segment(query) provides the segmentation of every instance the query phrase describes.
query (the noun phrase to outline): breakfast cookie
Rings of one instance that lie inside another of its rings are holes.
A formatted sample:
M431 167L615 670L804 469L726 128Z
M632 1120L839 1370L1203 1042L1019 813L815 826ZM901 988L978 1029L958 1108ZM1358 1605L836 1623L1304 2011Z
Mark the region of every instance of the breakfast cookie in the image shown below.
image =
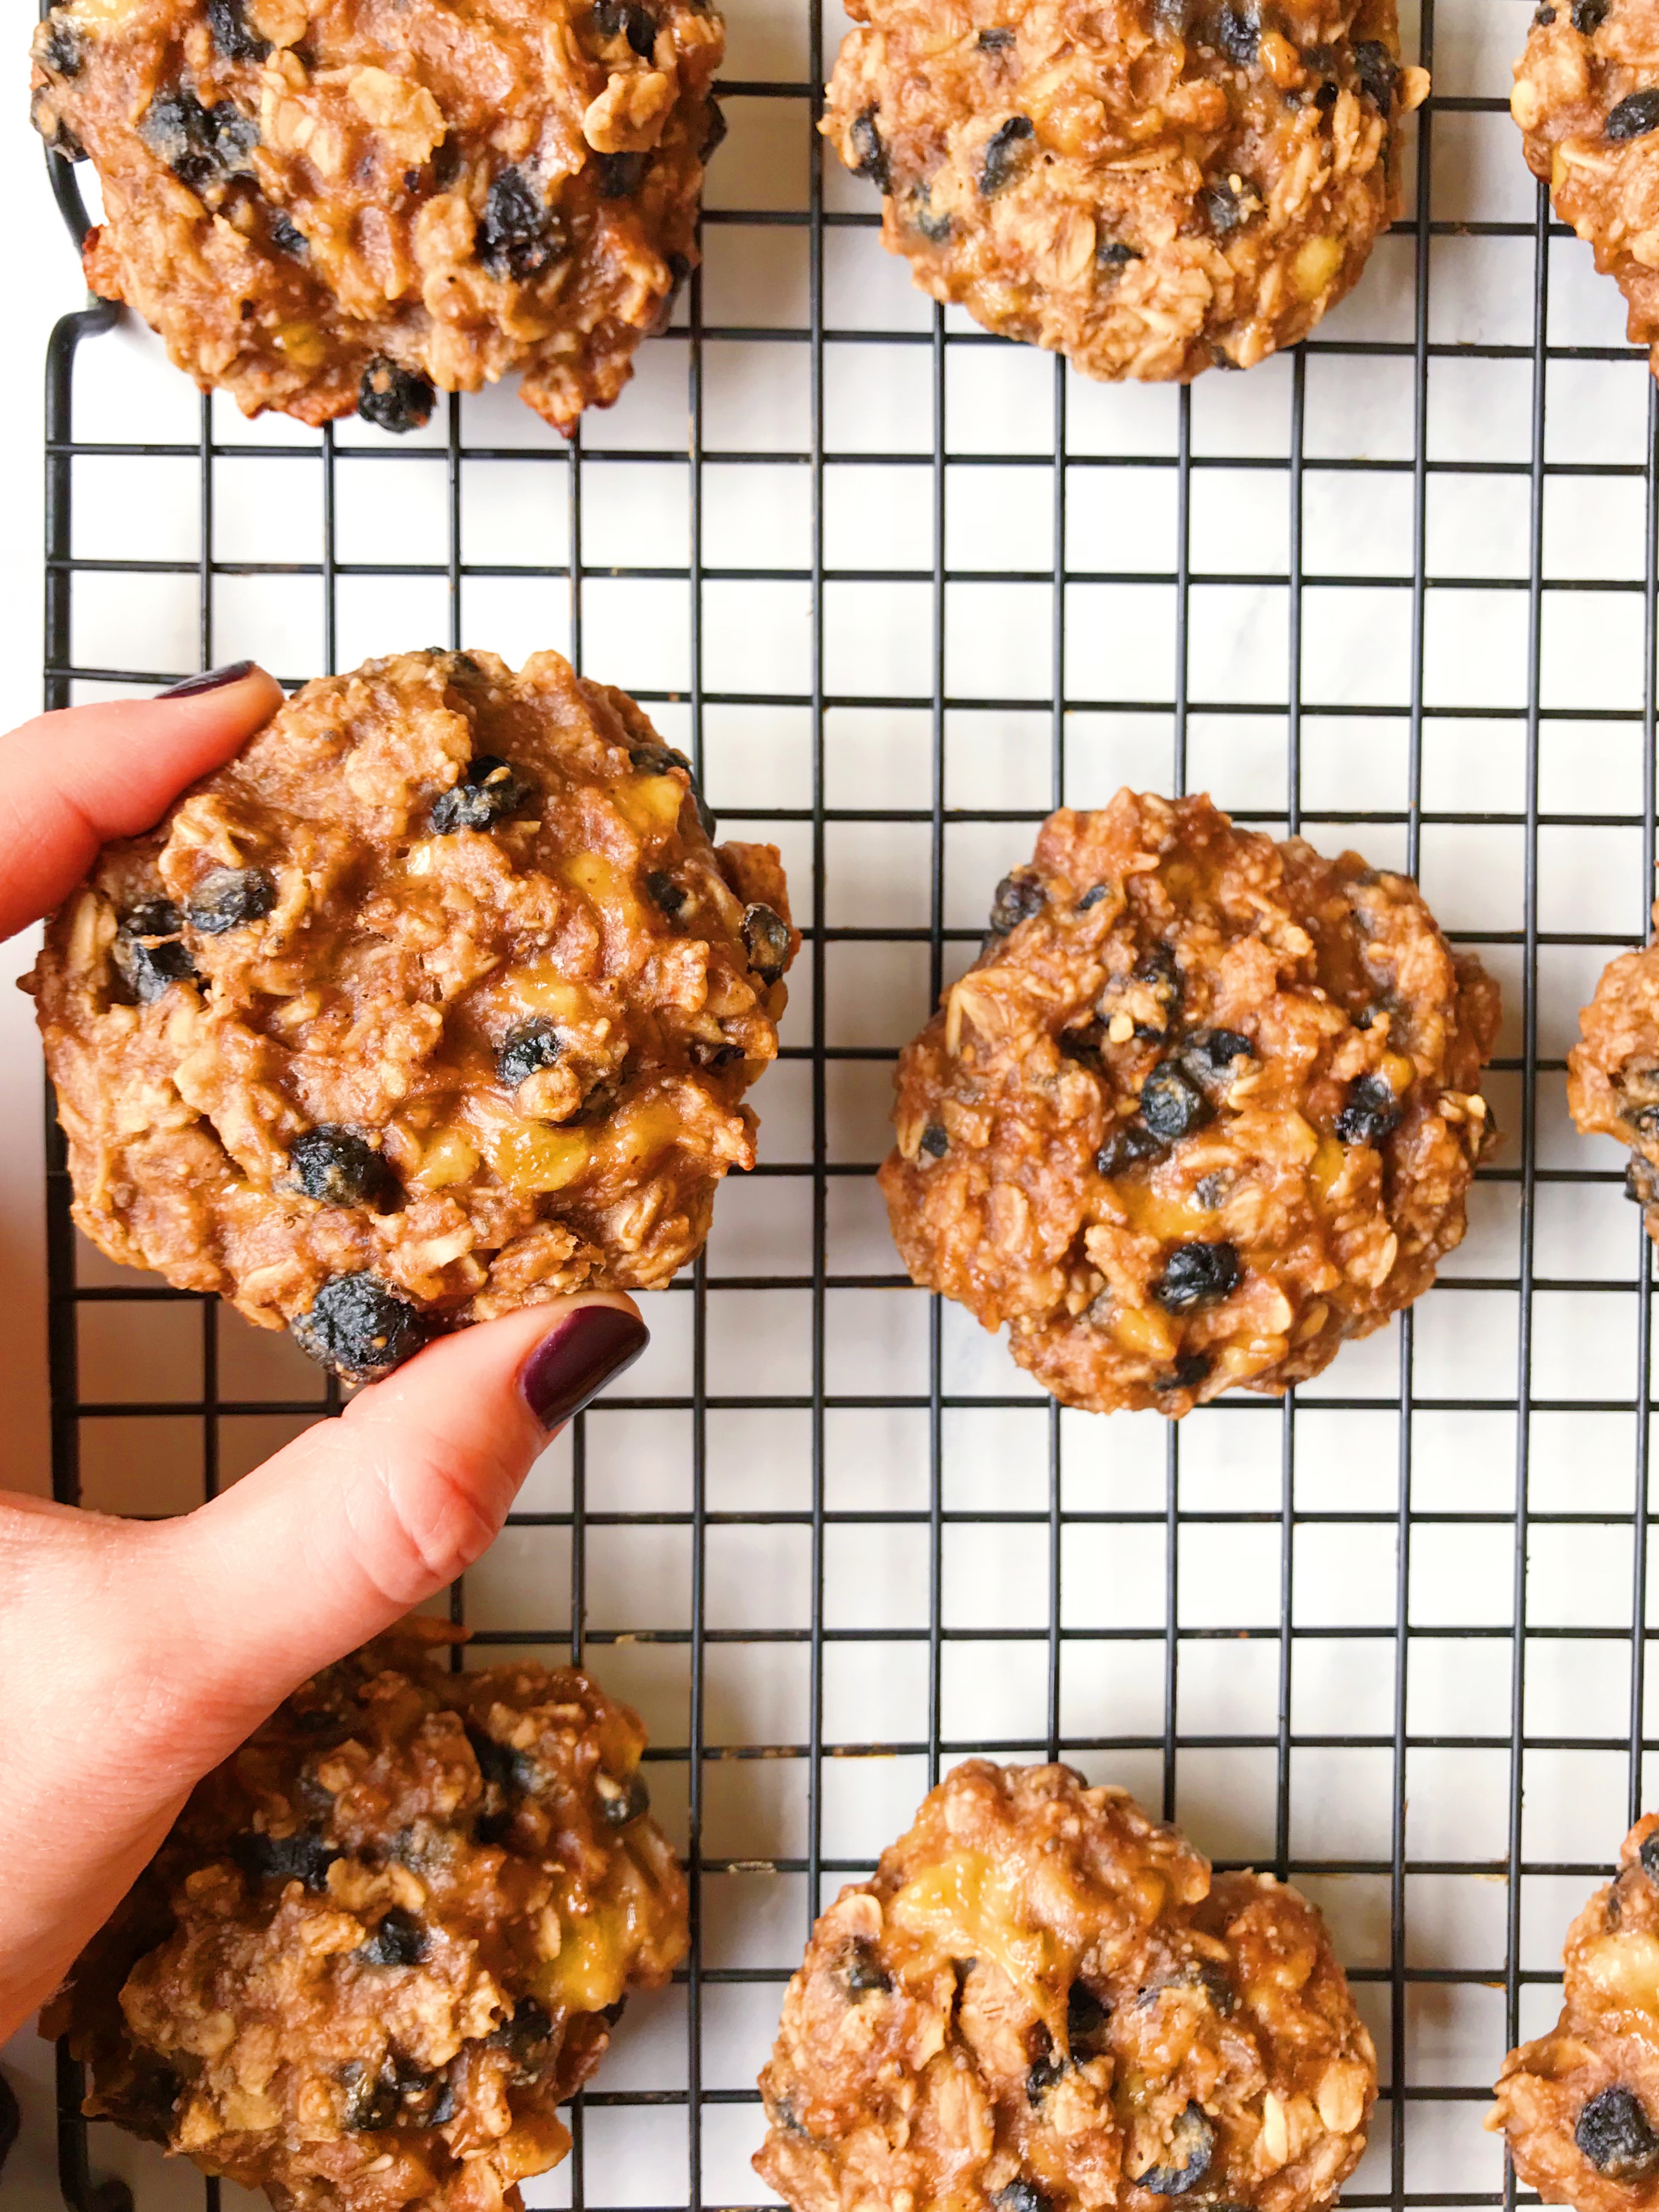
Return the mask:
M1262 1874L1212 1875L1207 1863L1172 1828L1153 1823L1121 1789L1090 1788L1065 1765L1005 1768L976 1759L959 1766L925 1800L912 1830L884 1854L873 1881L847 1887L818 1923L786 1998L778 2043L761 2081L770 2131L755 2166L797 2212L859 2212L870 2206L945 2206L957 2212L1066 2212L1098 2206L1149 2212L1170 2197L1261 2212L1299 2212L1328 2203L1360 2156L1376 2087L1376 2057L1318 1912L1294 1890Z
M1478 1083L1499 1023L1498 990L1472 955L1454 955L1410 879L1237 828L1204 797L1172 801L1123 792L1101 812L1057 811L1041 830L1033 866L1018 868L1000 885L981 956L898 1062L895 1149L879 1171L896 1240L913 1279L961 1302L990 1330L1009 1322L1013 1357L1063 1402L1097 1411L1152 1407L1176 1417L1237 1383L1273 1394L1322 1370L1344 1340L1369 1334L1429 1286L1438 1261L1464 1235L1466 1193L1494 1126Z
M461 1632L416 1620L302 1685L238 1753L200 1783L150 1867L84 1953L41 2021L91 2067L87 2108L241 2186L264 2189L280 2212L521 2211L518 2181L556 2165L569 2146L556 2110L599 2062L628 1990L662 1986L687 1948L687 1888L671 1846L647 1815L641 1723L579 1671L515 1663L468 1674L437 1663Z
M1655 1990L1659 1965L1659 1814L1639 1819L1624 1840L1616 1878L1591 1898L1568 1932L1565 1948L1564 2006L1554 2032L1509 2053L1496 2086L1497 2104L1486 2125L1505 2135L1517 2175L1548 2204L1572 2206L1576 2212L1651 2212L1659 2203L1659 2029L1656 2028Z
M1526 159L1534 173L1548 184L1554 211L1593 249L1596 269L1614 277L1626 300L1628 338L1649 348L1655 371L1659 373L1659 0L1547 0L1535 10L1524 52L1516 64L1510 111L1522 132Z
M105 210L83 252L92 291L132 305L203 389L223 388L249 416L273 408L314 426L356 410L384 429L404 432L427 421L437 388L470 392L520 368L525 401L568 435L586 406L610 404L627 381L640 339L663 322L693 261L704 162L724 132L709 88L724 49L722 25L709 0L547 0L533 9L490 0L459 10L445 0L61 0L33 40L33 121L54 152L96 165Z
M517 676L492 654L422 653L307 684L224 769L185 794L149 836L111 845L53 920L31 982L69 1147L76 1222L111 1259L157 1269L179 1287L226 1295L256 1324L291 1328L307 1351L354 1380L386 1370L434 1332L574 1290L659 1286L702 1248L719 1179L753 1163L756 1121L741 1097L775 1053L786 970L798 945L775 848L709 842L713 827L687 768L627 695L577 677L556 653L534 655Z
M1659 939L1639 950L1614 957L1602 973L1590 1004L1579 1013L1581 1040L1568 1056L1568 1102L1574 1121L1581 1133L1608 1135L1630 1149L1625 1186L1628 1197L1643 1206L1648 1234L1659 1242Z
M1429 91L1424 70L1401 67L1395 0L845 0L854 22L832 79L823 129L848 168L876 183L884 196L883 242L909 261L915 281L938 301L963 305L986 329L1058 351L1093 378L1188 380L1206 367L1246 368L1300 340L1359 277L1375 239L1401 212L1400 121Z

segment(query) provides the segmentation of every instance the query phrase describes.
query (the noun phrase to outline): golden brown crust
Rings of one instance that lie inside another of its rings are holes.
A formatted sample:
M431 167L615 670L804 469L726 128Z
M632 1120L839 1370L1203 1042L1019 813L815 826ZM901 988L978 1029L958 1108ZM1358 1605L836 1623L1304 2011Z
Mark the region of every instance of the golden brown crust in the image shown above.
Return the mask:
M390 1316L405 1353L427 1333L580 1288L658 1286L702 1247L720 1177L752 1163L755 1121L741 1097L775 1054L784 969L798 945L774 848L709 844L688 770L627 695L579 678L556 653L535 655L516 676L492 654L402 655L306 686L225 769L186 794L149 836L106 848L88 880L52 919L32 984L69 1146L76 1223L112 1259L158 1269L178 1286L225 1295L262 1326L304 1323L325 1285L367 1280L409 1311ZM332 1357L343 1373L396 1360Z
M883 1856L874 1881L848 1887L819 1921L786 1999L779 2041L761 2081L771 2130L756 2167L798 2212L854 2212L873 2205L1051 2212L1106 2206L1153 2212L1175 2196L1283 2212L1327 2203L1360 2155L1376 2084L1375 2054L1318 1914L1296 1891L1255 1873L1218 1876L1174 1829L1152 1823L1121 1790L1090 1788L1063 1765L1007 1768L970 1760L928 1796L912 1829Z
M1564 2007L1553 2032L1508 2054L1496 2087L1497 2103L1486 2124L1505 2134L1518 2177L1548 2204L1572 2205L1577 2212L1651 2212L1659 2203L1659 1815L1639 1819L1622 1843L1619 1873L1591 1898L1568 1931L1564 1951Z
M1631 342L1649 347L1653 367L1659 373L1659 0L1548 0L1534 12L1524 52L1516 64L1510 110L1523 134L1526 158L1534 174L1549 185L1553 209L1593 249L1597 270L1615 278L1628 303L1627 331Z
M154 1863L81 1959L41 2023L43 2033L66 2033L92 2073L86 2107L192 2159L204 2172L264 2190L281 2212L492 2212L521 2204L516 2182L556 2164L569 2145L556 2109L600 2060L624 1991L663 1984L687 1948L687 1891L672 1850L646 1813L640 1721L578 1671L519 1664L452 1674L430 1653L460 1633L416 1620L301 1686L240 1751L198 1785Z
M1568 1056L1568 1101L1573 1118L1581 1133L1607 1134L1630 1149L1626 1192L1644 1207L1648 1235L1659 1241L1659 941L1614 958L1602 972L1591 1002L1579 1015L1581 1039Z
M1370 1333L1429 1285L1439 1259L1462 1237L1468 1185L1494 1127L1477 1085L1499 1022L1498 988L1472 957L1454 955L1410 880L1236 828L1205 797L1171 801L1123 792L1101 812L1057 811L1042 829L1034 862L1002 885L981 956L898 1063L895 1148L880 1171L894 1234L913 1279L963 1302L988 1329L1010 1323L1012 1355L1063 1401L1096 1410L1152 1407L1177 1416L1235 1384L1274 1393L1323 1369L1344 1340Z
M721 21L706 1L485 0L459 13L443 0L64 0L34 38L34 121L51 145L89 155L99 171L105 213L85 252L91 289L135 307L200 386L226 389L248 415L275 408L313 425L353 411L370 379L369 417L401 429L424 419L433 386L466 392L521 368L525 401L568 435L585 406L610 404L627 381L639 340L660 322L694 259L703 158L720 131L708 89L724 50Z
M1248 367L1303 337L1358 278L1376 237L1400 211L1399 122L1429 89L1421 70L1401 70L1395 0L1296 0L1266 12L1250 0L847 0L854 23L834 73L823 128L848 166L882 186L884 244L909 260L916 283L939 300L963 305L988 329L1060 351L1091 377L1187 380L1208 366Z

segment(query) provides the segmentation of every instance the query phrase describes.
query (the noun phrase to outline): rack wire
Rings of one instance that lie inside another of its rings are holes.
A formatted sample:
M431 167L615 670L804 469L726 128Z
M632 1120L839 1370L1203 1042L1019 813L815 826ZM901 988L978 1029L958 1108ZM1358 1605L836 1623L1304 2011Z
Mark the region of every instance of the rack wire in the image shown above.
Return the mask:
M542 1463L495 1553L453 1596L478 1650L568 1651L647 1711L657 1802L685 1846L697 1943L672 1993L637 2008L572 2119L574 2154L531 2203L661 2208L748 2205L760 2121L752 2079L811 1917L958 1754L1060 1758L1129 1783L1223 1863L1264 1864L1304 1885L1328 1913L1381 2052L1383 2093L1352 2206L1509 2205L1515 2183L1479 2114L1503 2050L1553 2014L1560 1932L1644 1796L1651 1259L1608 1153L1564 1131L1561 1053L1596 969L1643 930L1654 866L1659 408L1639 355L1582 337L1615 311L1524 173L1493 64L1523 41L1522 0L1422 0L1419 56L1443 82L1420 118L1408 207L1353 301L1285 362L1172 393L1106 395L893 287L863 200L821 151L824 0L733 11L736 44L769 66L721 88L736 129L703 222L708 260L619 412L560 447L483 399L449 398L423 440L238 423L204 399L194 434L149 442L82 427L113 387L87 373L118 318L97 304L58 325L47 364L47 703L177 678L81 642L97 579L191 594L200 665L245 650L256 601L228 582L315 586L321 665L357 658L354 592L390 579L405 611L442 595L450 645L489 645L488 586L528 591L539 635L629 688L690 748L721 817L785 842L805 939L781 1061L758 1097L768 1146L747 1188L727 1188L708 1255L652 1306L653 1354ZM1121 764L1148 788L1207 781L1237 816L1402 864L1504 978L1508 1021L1492 1085L1509 1142L1478 1182L1471 1238L1419 1307L1285 1400L1225 1399L1182 1425L1061 1413L951 1310L907 1285L868 1218L890 1063L976 940L975 912L1050 804L1102 802ZM109 1271L74 1236L56 1127L48 1165L55 1494L148 1511L184 1507L338 1401L207 1303ZM76 477L112 463L192 474L200 509L193 556L86 551ZM188 2203L198 2185L78 2116L79 2069L59 2057L61 2183L74 2212ZM217 535L232 469L314 471L313 550L301 561L228 558ZM346 481L419 467L441 474L441 545L428 560L361 559L349 540ZM717 634L733 599L805 611L799 679L744 689ZM502 464L567 539L562 557L484 558L470 526ZM669 592L686 622L681 678L634 679L619 604L659 624ZM684 559L609 558L639 482L684 540ZM726 434L754 405L753 358L799 397L791 434ZM1396 640L1387 681L1333 678L1332 637L1363 659L1373 620ZM985 634L1007 634L1033 681L973 682ZM733 556L726 492L748 471L747 526L775 558ZM721 313L770 283L800 312ZM1255 680L1263 623L1281 641L1277 690ZM72 173L52 169L75 237L87 220ZM1004 565L974 542L986 528L1029 549ZM922 678L878 684L888 641Z

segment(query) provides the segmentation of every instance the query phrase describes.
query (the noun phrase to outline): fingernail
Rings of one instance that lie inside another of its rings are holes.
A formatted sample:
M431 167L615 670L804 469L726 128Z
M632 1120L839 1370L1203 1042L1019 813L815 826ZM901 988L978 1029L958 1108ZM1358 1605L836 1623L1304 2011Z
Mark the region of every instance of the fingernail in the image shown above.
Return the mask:
M523 1369L520 1382L532 1411L550 1432L562 1426L588 1405L604 1388L634 1364L650 1341L647 1328L634 1314L613 1307L597 1305L580 1308L534 1350Z
M252 672L256 665L252 659L244 659L218 668L204 672L186 678L157 695L162 698L174 698L201 694L228 686L241 680Z

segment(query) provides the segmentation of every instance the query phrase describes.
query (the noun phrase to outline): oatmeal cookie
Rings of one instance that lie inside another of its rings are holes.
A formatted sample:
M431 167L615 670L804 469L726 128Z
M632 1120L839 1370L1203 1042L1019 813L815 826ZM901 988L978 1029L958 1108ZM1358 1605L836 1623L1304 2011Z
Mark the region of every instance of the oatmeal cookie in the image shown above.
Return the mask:
M708 841L713 828L687 769L626 694L578 678L556 653L534 655L517 676L492 654L423 653L385 659L307 685L222 769L186 794L149 836L111 845L53 920L31 981L69 1147L76 1222L111 1259L159 1270L178 1287L225 1295L256 1324L292 1328L307 1351L355 1380L392 1367L433 1332L577 1289L657 1287L702 1248L720 1176L753 1164L756 1121L741 1097L775 1053L786 970L798 945L775 848Z
M1659 374L1659 10L1657 0L1547 0L1535 13L1510 97L1511 115L1522 131L1526 158L1534 174L1548 184L1555 213L1592 247L1598 270L1613 276L1626 300L1629 340L1648 347L1655 371Z
M1568 1932L1564 1954L1564 2006L1554 2032L1508 2054L1495 2089L1498 2102L1486 2125L1505 2135L1518 2177L1548 2204L1570 2205L1578 2212L1650 2212L1659 2204L1659 1814L1639 1819L1623 1842L1616 1878L1593 1895Z
M786 1998L779 2040L761 2081L770 2131L755 2166L797 2212L857 2212L873 2205L951 2206L954 2212L1071 2212L1079 2207L1155 2212L1161 2200L1187 2196L1253 2212L1299 2212L1328 2203L1359 2158L1376 2087L1376 2056L1317 1911L1293 1889L1253 1872L1218 1876L1175 1829L1153 1823L1121 1789L1090 1788L1065 1765L1003 1768L977 1759L961 1765L927 1798L910 1832L884 1854L873 1881L847 1887L817 1923Z
M856 27L842 47L823 127L848 168L876 183L884 195L884 244L908 260L916 283L939 301L963 305L988 330L1058 351L1093 378L1188 380L1206 367L1247 368L1302 338L1358 278L1375 239L1401 211L1399 121L1428 94L1426 73L1401 67L1395 0L845 0Z
M201 387L225 389L249 416L273 408L314 426L356 410L386 430L405 431L428 420L435 387L469 392L520 368L524 400L567 435L586 406L610 404L629 379L637 343L664 320L693 261L703 165L724 131L709 88L723 52L723 27L709 0L484 0L459 10L448 0L61 0L33 37L33 121L56 153L95 163L105 213L84 246L88 282L95 294L133 306Z
M1643 1206L1647 1233L1659 1242L1659 938L1643 948L1615 957L1603 971L1590 1004L1579 1013L1581 1040L1568 1056L1568 1102L1574 1120L1581 1133L1608 1135L1630 1149L1625 1187L1629 1199ZM1653 919L1659 927L1659 906Z
M1057 811L1041 830L1033 863L1000 885L981 956L898 1062L895 1148L879 1172L897 1245L914 1280L963 1303L988 1329L1010 1323L1013 1357L1063 1402L1097 1411L1152 1407L1176 1417L1237 1383L1273 1394L1322 1370L1344 1340L1370 1333L1429 1286L1439 1259L1463 1237L1467 1188L1495 1125L1477 1086L1499 1023L1498 990L1472 956L1453 954L1411 880L1235 827L1204 797L1172 801L1123 792L1103 811Z
M686 1887L672 1850L647 1814L641 1723L580 1672L519 1662L469 1674L435 1663L463 1632L414 1620L301 1686L242 1749L198 1785L151 1866L81 1958L41 2022L45 2034L65 2033L92 2073L86 2108L270 2198L281 2212L490 2212L522 2206L517 2181L556 2165L569 2146L556 2110L598 2064L629 1990L661 1986L688 1947Z

